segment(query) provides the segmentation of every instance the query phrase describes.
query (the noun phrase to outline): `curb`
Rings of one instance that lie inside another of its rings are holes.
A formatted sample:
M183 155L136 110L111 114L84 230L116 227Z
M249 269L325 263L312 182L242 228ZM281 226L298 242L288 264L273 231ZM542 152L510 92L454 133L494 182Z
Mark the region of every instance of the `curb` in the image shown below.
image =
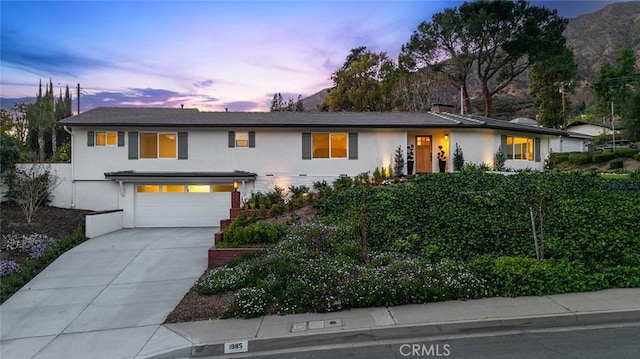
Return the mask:
M579 312L573 313L523 317L515 317L500 319L485 319L465 321L423 324L395 325L370 328L334 331L326 333L308 333L284 337L264 338L248 340L249 351L241 354L254 354L263 352L314 346L345 344L360 342L419 338L447 335L523 330L620 323L640 321L640 309L590 312ZM224 356L224 343L207 343L171 350L151 357L156 359L165 358ZM232 357L234 354L225 354Z

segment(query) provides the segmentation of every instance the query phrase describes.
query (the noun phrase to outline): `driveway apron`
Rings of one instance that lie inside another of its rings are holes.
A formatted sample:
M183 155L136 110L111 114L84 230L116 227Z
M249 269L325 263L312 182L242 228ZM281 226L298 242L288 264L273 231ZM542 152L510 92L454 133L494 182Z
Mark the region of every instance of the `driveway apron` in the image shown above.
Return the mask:
M125 229L89 240L65 253L8 300L0 306L1 358L134 358L207 267L207 249L211 246L216 228L173 228Z

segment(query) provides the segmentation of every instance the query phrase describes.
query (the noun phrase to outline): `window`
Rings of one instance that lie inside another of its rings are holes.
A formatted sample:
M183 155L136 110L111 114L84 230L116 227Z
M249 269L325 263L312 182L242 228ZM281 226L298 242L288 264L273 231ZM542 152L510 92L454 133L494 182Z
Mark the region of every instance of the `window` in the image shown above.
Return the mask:
M162 192L167 193L183 193L184 191L184 185L163 185L162 188L163 189Z
M95 135L95 145L98 146L116 146L117 144L117 133L115 132L96 132Z
M514 160L521 160L534 161L534 138L528 138L514 137L508 136L506 139L506 145L505 154L507 159Z
M248 132L235 132L235 146L238 147L248 147L249 145L249 136Z
M347 158L347 133L312 133L312 158Z
M140 193L158 193L159 191L159 187L161 186L155 185L138 185L137 188L137 192Z
M157 133L140 133L140 158L176 158L177 150L177 137L176 133Z
M207 193L211 191L210 186L208 185L188 185L187 188L189 193Z

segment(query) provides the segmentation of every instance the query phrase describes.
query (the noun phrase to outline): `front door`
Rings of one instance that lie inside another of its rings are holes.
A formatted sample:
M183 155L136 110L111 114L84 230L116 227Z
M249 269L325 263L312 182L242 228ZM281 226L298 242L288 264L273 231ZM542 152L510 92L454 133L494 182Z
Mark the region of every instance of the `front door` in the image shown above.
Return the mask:
M416 136L415 143L416 143L415 160L415 173L421 173L432 172L432 153L431 136Z

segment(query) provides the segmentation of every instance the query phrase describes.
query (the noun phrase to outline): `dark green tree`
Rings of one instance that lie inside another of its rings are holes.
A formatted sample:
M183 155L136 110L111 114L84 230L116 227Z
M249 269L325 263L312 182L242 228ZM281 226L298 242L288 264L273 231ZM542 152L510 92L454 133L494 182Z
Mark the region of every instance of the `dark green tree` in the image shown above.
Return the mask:
M625 113L627 107L633 107L633 103L634 93L640 90L640 72L635 65L636 58L634 52L630 48L626 47L619 52L614 65L608 63L604 63L601 68L597 79L593 86L596 106L595 107L596 114L603 116L607 116L611 114L611 107L613 102L614 112ZM616 107L619 111L615 111Z
M334 86L324 100L330 111L390 111L393 102L392 90L396 75L396 66L384 52L378 53L372 52L363 47L352 49L343 66L331 75Z
M464 101L465 113L470 113L471 109L467 84L475 58L473 52L475 45L469 36L459 12L455 9L449 8L432 16L431 22L422 22L414 32L408 43L402 46L400 56L400 67L410 73L421 72L429 74L441 74L442 82L461 89Z
M295 105L295 111L298 112L302 112L304 111L304 107L301 94L300 96L299 94L296 102Z
M274 93L272 101L271 100L270 112L278 112L283 110L284 106L281 93Z
M565 47L566 40L562 34L567 24L567 20L559 16L556 10L552 10L542 7L534 6L523 0L515 1L497 1L488 1L465 2L458 9L465 31L464 36L468 36L473 44L470 52L474 54L476 71L485 105L485 116L490 117L492 113L492 97L506 87L517 77L539 60L558 55Z
M529 92L538 107L538 113L541 124L546 127L555 128L562 128L565 124L565 120L569 110L568 95L573 89L577 74L577 67L571 50L565 47L559 55L545 59L541 59L533 65L529 73ZM563 110L563 90L565 97L565 102Z

